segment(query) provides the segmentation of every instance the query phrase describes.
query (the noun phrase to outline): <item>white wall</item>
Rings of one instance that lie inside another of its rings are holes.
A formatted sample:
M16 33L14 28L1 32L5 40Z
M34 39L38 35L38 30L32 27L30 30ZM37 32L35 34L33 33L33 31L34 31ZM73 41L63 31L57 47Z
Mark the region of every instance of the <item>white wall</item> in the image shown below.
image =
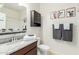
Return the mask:
M51 47L53 52L55 52L59 54L79 54L79 12L76 11L77 13L76 17L68 18L52 19L54 20L51 20L50 17L50 12L54 11L58 11L64 9L66 9L72 7L76 7L78 11L79 7L79 4L71 4L73 3L69 4L64 4L66 3L61 4L57 3L59 4L51 3L53 4L49 3L51 4L40 4L40 11L42 15L42 23L43 21L42 26L42 32L43 38L42 39L45 44L50 46ZM55 40L53 39L53 35L52 31L53 33L52 28L52 24L56 24L54 23L64 23L62 24L67 23L73 23L74 27L73 25L73 41L71 42L59 40Z
M30 12L31 10L35 10L39 12L40 8L40 4L36 3L30 3L25 5L28 5L26 6L27 10L27 34L35 34L39 37L41 37L41 27L31 27L30 25L31 21L30 23L31 19Z

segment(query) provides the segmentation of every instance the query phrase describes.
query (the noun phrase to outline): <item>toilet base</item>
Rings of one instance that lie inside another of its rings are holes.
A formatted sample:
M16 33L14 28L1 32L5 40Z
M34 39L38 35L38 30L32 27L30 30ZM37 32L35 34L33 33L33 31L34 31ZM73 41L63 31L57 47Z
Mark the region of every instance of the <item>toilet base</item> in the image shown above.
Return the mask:
M37 54L40 55L48 55L48 52L40 51L38 49Z
M38 48L38 54L43 55L48 55L48 52L50 48L46 45L42 44L43 45L39 45Z

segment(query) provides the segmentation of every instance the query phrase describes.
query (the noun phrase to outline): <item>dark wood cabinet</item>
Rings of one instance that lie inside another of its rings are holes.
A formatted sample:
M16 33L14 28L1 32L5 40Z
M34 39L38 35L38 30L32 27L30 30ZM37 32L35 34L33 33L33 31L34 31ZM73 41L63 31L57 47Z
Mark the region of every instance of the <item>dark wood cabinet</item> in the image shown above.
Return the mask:
M33 43L17 51L10 54L11 55L37 55L37 41Z
M31 10L31 27L41 27L41 14L38 12L34 10Z

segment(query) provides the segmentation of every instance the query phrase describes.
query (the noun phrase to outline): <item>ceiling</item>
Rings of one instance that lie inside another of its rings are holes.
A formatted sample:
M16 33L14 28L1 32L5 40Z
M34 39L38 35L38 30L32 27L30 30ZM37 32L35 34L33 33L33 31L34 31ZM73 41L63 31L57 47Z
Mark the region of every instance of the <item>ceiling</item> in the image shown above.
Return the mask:
M23 11L27 9L23 6L19 6L19 4L17 3L3 3L4 7L6 7L17 10L18 11Z

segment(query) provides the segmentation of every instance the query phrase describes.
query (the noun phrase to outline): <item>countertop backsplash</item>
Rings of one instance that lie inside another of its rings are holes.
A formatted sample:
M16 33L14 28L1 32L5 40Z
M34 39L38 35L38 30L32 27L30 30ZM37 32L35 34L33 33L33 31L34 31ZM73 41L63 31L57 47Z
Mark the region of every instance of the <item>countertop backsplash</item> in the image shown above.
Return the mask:
M0 35L0 44L2 44L10 42L15 41L22 39L25 35L25 33L19 33L15 34L5 35Z

